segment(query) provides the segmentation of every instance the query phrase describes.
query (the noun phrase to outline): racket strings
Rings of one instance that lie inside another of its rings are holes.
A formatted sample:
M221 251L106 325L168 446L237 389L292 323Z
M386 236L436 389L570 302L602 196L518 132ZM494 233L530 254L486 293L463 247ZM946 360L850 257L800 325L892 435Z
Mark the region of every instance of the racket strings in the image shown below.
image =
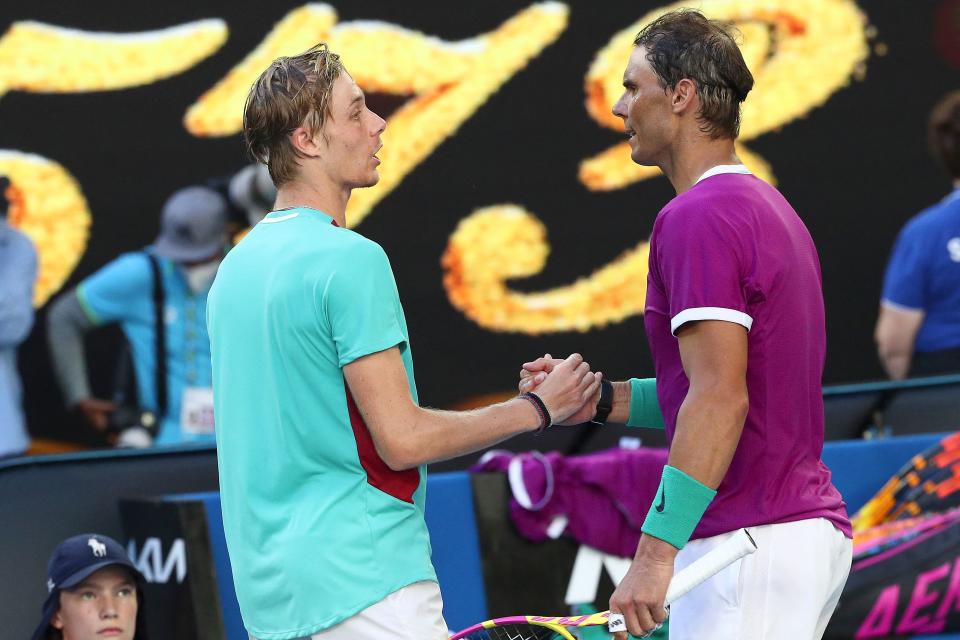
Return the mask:
M562 636L550 629L540 626L523 624L521 625L511 625L499 626L487 629L480 630L464 638L464 640L562 640Z

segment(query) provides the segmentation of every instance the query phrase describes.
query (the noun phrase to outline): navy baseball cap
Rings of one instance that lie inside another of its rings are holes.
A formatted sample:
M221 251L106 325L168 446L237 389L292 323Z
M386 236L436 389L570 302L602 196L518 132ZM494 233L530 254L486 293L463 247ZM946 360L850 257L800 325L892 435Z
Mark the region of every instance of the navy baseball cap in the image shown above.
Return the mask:
M68 589L80 583L98 570L111 566L122 566L128 569L141 586L144 582L144 577L131 561L122 545L110 537L98 534L81 534L67 539L60 543L49 560L46 586L49 593L44 603L40 623L32 636L31 640L44 640L47 636L49 625L60 604L59 596L61 589ZM141 617L138 611L138 624Z
M176 191L165 203L162 211L161 230L154 244L155 254L177 262L191 262L203 260L211 257L224 248L228 208L228 204L224 196L211 188L200 186L193 186Z

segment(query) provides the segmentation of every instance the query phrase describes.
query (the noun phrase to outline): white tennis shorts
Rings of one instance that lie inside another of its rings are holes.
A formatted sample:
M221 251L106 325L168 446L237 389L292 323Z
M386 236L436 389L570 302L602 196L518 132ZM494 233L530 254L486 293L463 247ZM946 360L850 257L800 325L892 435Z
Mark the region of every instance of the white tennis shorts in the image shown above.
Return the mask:
M422 581L411 584L392 593L383 599L337 625L301 640L383 640L387 638L401 640L447 640L450 634L442 616L443 604L438 584L433 581ZM252 635L249 640L257 640Z
M438 584L433 581L421 581L400 589L341 623L312 636L310 640L382 640L386 638L401 640L447 640L449 633L442 615L443 604Z
M675 602L671 607L669 622L669 640L820 640L837 604L851 567L853 543L825 519L818 518L793 522L747 528L757 545L757 551L731 565ZM689 542L677 556L675 567L678 572L726 540L731 534L721 535Z

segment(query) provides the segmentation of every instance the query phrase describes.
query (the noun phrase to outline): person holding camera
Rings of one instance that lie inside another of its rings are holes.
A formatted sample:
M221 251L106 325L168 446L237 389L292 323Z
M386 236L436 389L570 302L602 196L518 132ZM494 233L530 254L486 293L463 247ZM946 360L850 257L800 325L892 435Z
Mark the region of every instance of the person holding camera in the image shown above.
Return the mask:
M22 390L16 363L17 348L28 336L33 325L34 311L32 303L34 285L37 275L37 255L33 243L26 235L10 226L7 220L8 202L5 194L10 185L6 177L0 176L0 459L17 456L25 452L29 444L21 403Z
M227 203L221 194L207 187L195 186L176 191L165 203L162 214L161 231L154 244L142 250L121 255L55 301L48 316L48 337L56 375L68 406L77 411L88 424L99 431L111 433L119 446L142 446L197 441L214 442L210 352L205 319L207 294L227 245L226 229ZM118 322L130 346L137 394L136 402L127 401L122 391L124 375L118 376L117 395L109 400L93 396L85 369L84 334L92 328Z

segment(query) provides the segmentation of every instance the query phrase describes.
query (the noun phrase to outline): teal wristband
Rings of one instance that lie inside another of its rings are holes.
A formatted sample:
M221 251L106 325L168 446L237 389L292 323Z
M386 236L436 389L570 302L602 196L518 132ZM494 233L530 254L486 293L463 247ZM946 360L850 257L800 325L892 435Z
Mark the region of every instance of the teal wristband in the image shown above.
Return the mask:
M659 488L641 530L645 533L664 541L680 550L685 546L708 506L715 496L716 492L678 469L668 465L664 467Z
M633 378L629 380L631 393L629 417L626 426L664 429L664 420L658 403L656 391L656 378L650 378L642 379Z

